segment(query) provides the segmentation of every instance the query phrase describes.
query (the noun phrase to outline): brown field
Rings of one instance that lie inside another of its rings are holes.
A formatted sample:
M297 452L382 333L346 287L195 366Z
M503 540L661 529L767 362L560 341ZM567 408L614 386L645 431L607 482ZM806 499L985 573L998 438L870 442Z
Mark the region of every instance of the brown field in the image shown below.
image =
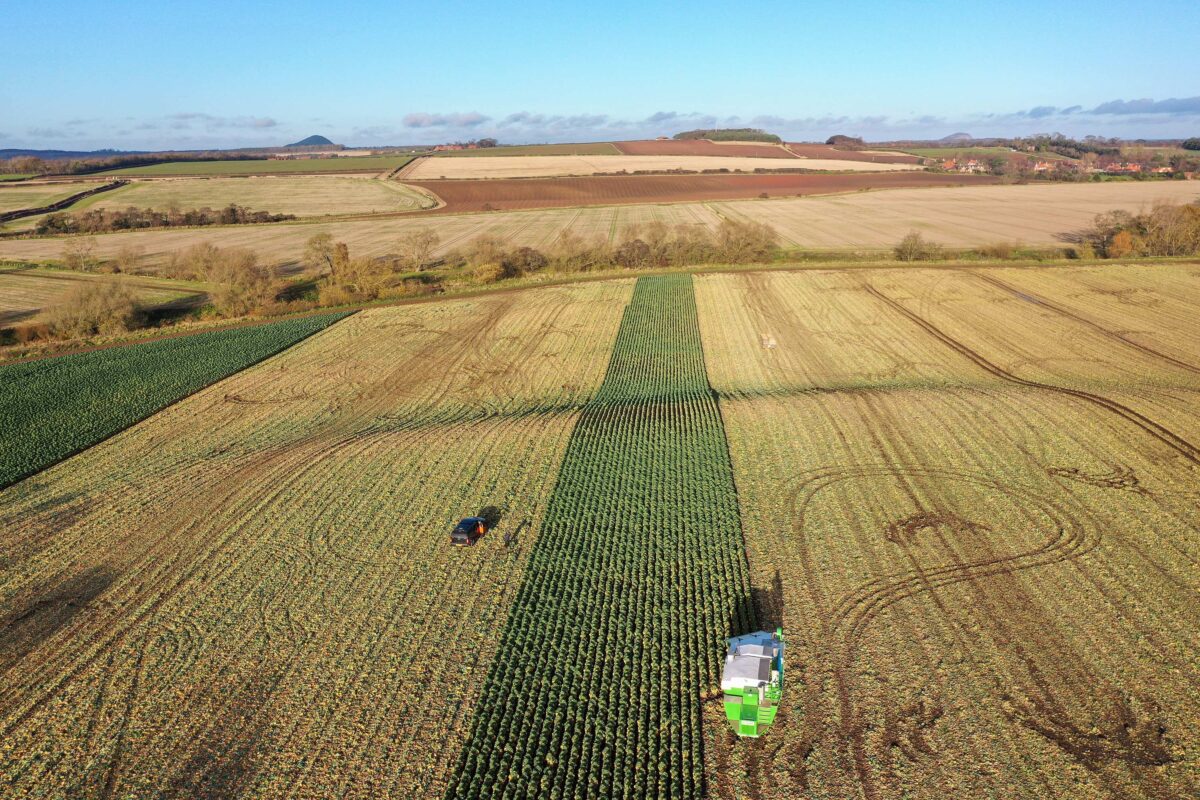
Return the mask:
M612 156L570 156L478 157L467 159L420 159L402 173L405 180L523 178L529 177L586 176L604 173L647 171L657 172L723 170L752 173L756 170L774 170L784 168L799 168L834 171L894 171L916 169L912 164L869 163L861 160L808 159L801 163L782 162L778 159L701 156Z
M408 231L428 227L440 233L443 251L489 232L519 245L548 246L563 230L615 239L626 225L658 220L718 226L722 216L758 220L774 226L787 246L827 249L890 248L913 228L941 244L966 247L1006 241L1045 246L1063 244L1063 238L1090 225L1096 214L1119 208L1135 212L1157 201L1192 202L1200 198L1200 181L1086 183L917 189L764 200L544 209L480 214L400 216L374 219L107 234L93 237L97 256L110 257L126 244L144 249L146 265L161 265L170 253L199 242L254 249L266 263L289 264L299 260L308 237L326 231L348 244L355 255L383 255L393 251L395 241ZM60 238L0 239L0 259L56 260L66 241Z
M414 185L433 193L447 203L438 213L453 213L467 211L562 207L606 204L683 202L702 200L720 201L761 196L828 194L863 190L921 187L984 186L997 181L987 176L945 175L922 172L859 174L708 175L690 176L673 175L459 181L409 181Z
M397 182L380 180L364 175L312 175L308 176L260 176L240 178L187 178L140 180L114 192L100 195L88 207L111 209L121 209L131 206L143 208L166 209L174 204L183 209L220 208L233 203L252 209L301 216L408 211L431 207L434 203L430 198Z
M797 157L781 146L764 143L745 143L735 142L719 143L706 140L638 140L613 143L622 154L634 156L694 156L747 157L789 159Z
M47 310L60 302L63 297L76 288L86 283L120 280L131 287L142 303L155 306L203 296L204 289L194 284L143 277L133 278L32 269L0 269L0 329L16 323L36 323L43 319Z
M787 143L785 147L799 157L817 159L835 159L877 163L918 165L923 161L920 157L908 154L882 151L863 151L836 149L832 146L821 144Z
M829 272L700 277L697 292L709 377L721 397L761 625L785 627L790 675L780 720L761 742L736 742L713 703L705 752L711 796L722 799L1020 797L1194 798L1200 788L1200 632L1200 518L1195 501L1200 471L1200 338L1177 327L1184 312L1200 315L1200 270L1193 264L1049 270ZM1143 306L1157 302L1181 315L1160 326Z

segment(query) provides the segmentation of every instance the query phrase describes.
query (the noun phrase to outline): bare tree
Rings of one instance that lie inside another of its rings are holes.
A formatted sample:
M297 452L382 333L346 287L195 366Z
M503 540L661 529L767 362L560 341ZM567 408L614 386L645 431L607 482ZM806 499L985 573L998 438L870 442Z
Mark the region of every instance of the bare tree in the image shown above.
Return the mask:
M433 254L440 242L440 237L432 228L423 228L410 231L401 237L398 243L398 259L400 268L409 271L419 271L426 268Z

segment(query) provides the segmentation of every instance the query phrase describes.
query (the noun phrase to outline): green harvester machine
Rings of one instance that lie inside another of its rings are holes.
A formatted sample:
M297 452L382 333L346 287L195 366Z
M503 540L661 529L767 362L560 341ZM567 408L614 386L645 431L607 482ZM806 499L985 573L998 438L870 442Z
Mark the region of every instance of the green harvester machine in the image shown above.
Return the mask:
M784 645L782 627L773 632L761 631L730 638L721 683L726 716L739 736L758 737L773 723L782 697L784 666Z

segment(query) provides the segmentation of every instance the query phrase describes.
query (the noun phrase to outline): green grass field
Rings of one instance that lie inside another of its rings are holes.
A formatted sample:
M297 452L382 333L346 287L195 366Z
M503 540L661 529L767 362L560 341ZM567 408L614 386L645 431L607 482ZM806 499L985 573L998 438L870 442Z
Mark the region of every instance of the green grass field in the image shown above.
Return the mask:
M613 143L605 142L591 143L504 146L474 150L452 151L434 153L438 157L512 156L561 155L622 155Z
M123 430L177 400L279 352L346 316L343 312L161 340L0 367L0 487L4 487Z
M110 175L182 176L193 175L245 175L295 173L337 173L379 171L399 168L413 159L411 155L376 156L299 160L249 160L170 162L145 166L109 170L101 174Z
M15 181L35 176L32 174L0 174L0 182Z

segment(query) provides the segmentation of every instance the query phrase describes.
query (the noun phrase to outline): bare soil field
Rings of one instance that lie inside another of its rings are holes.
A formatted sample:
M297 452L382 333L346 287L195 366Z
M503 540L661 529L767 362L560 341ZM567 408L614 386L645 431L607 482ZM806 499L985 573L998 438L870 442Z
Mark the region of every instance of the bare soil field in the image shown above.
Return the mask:
M711 795L718 798L935 798L948 797L1170 798L1194 796L1200 783L1200 677L1196 628L1200 521L1194 501L1200 462L1200 375L1153 352L1186 346L1200 364L1196 343L1110 305L1105 312L1067 292L1038 284L1045 306L988 282L994 276L1023 293L1043 278L1123 285L1126 267L1085 270L754 274L699 277L697 295L710 379L719 394L732 456L760 622L789 631L790 700L766 738L747 745L731 736L717 701L712 703L705 753ZM1194 281L1195 266L1135 268L1135 286ZM1131 326L1143 331L1137 347L1114 338Z
M394 181L383 181L364 175L310 175L306 176L260 176L241 178L191 178L140 180L112 193L97 196L88 207L118 209L134 206L143 208L166 209L173 204L181 209L220 208L232 203L252 209L303 217L338 214L409 211L432 207L435 203L425 195Z
M132 289L143 304L155 306L204 295L203 288L182 282L143 277L133 278L33 269L0 269L0 328L21 322L28 323L41 321L48 309L60 302L63 297L76 288L87 283L120 280Z
M447 203L438 213L626 203L653 203L740 199L762 196L827 194L874 189L889 189L917 187L980 186L997 182L988 176L952 175L907 172L848 174L671 175L457 181L409 181L414 185L430 191Z
M789 159L797 157L781 146L763 143L735 142L715 142L707 140L639 140L615 142L615 146L625 155L650 156L703 156Z
M358 313L258 366L211 386L74 458L0 493L0 675L0 780L9 796L346 797L440 797L472 717L476 697L528 559L578 411L600 384L632 281ZM472 549L447 544L455 520L491 505L499 508L500 526Z
M1151 183L1057 184L938 188L762 200L568 208L474 214L421 215L327 222L118 233L92 236L97 257L111 257L125 244L143 249L147 266L162 264L171 252L202 242L254 249L266 264L294 264L302 255L305 241L315 233L328 232L348 244L355 255L383 255L394 251L394 242L406 232L425 227L441 235L441 253L486 231L520 245L537 247L549 244L564 230L613 239L627 225L656 219L716 226L723 216L767 222L777 229L788 246L825 249L890 248L913 228L935 241L956 247L1018 241L1030 245L1053 245L1091 224L1096 214L1120 208L1135 212L1159 200L1190 202L1200 199L1200 182L1172 181ZM0 239L0 259L48 261L60 258L66 240L62 238Z
M752 173L756 170L774 170L784 168L799 168L834 171L893 171L916 169L916 165L880 163L847 160L807 159L802 163L782 162L778 159L701 156L613 156L566 156L480 157L468 159L421 159L402 176L407 180L517 178L529 177L589 176L601 173L631 172L640 171L667 172L674 170L701 172L708 170L722 170Z
M877 163L918 165L923 161L920 157L908 154L882 151L865 151L837 149L830 145L795 143L788 143L784 146L798 157L814 159L834 159Z

